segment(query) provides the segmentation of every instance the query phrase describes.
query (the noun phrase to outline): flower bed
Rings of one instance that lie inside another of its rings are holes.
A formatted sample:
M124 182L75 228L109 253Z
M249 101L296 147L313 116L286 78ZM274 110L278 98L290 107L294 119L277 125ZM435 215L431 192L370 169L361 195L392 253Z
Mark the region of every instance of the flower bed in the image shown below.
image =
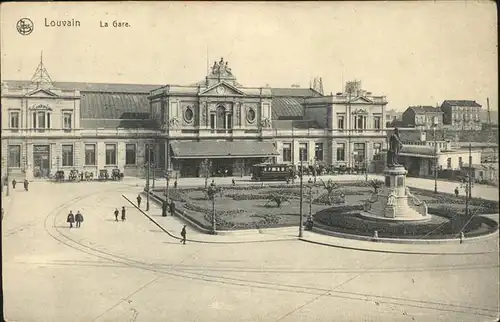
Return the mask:
M432 218L430 222L417 222L399 223L384 221L371 220L360 215L359 208L351 207L338 207L323 210L315 215L315 220L330 230L343 233L367 236L373 236L376 230L379 237L392 238L455 238L458 233L465 227L463 231L465 235L472 236L482 233L493 231L498 228L498 224L490 219L479 216L474 217L469 221L470 218L462 214L457 213L456 209L443 207L439 208L429 208L429 212L437 217Z

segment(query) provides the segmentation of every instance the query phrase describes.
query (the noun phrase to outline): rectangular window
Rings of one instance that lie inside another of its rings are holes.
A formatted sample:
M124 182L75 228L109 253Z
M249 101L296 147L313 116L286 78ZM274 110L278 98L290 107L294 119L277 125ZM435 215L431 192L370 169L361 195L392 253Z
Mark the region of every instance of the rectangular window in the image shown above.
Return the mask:
M62 166L73 166L73 145L62 145Z
M339 130L343 130L344 128L344 119L345 119L344 115L339 115L337 116L338 122L338 128Z
M380 143L374 143L373 146L373 152L374 150L373 154L376 155L380 153L382 148L382 144Z
M37 124L36 119L37 121L36 112L33 112L32 117L32 128L37 128Z
M135 165L136 163L136 145L134 144L126 144L126 165Z
M21 164L21 145L9 145L8 148L8 166L14 168L20 168Z
M216 114L212 113L210 115L210 127L211 129L215 129L215 115Z
M106 165L115 165L117 164L116 159L116 144L106 144L105 149L106 147Z
M283 162L291 162L292 160L292 144L290 143L283 143Z
M44 129L46 126L46 113L44 112L38 112L37 115L37 120L36 125L37 123L37 128Z
M363 129L363 117L359 116L357 118L357 129Z
M63 116L63 129L71 129L72 127L72 113L64 113Z
M227 114L227 120L226 125L227 123L227 129L232 129L232 114Z
M51 128L51 113L46 113L47 122L46 124L46 128L49 129Z
M306 143L299 143L299 161L307 161L308 159L308 144Z
M315 143L315 157L316 161L323 161L323 143Z
M19 124L20 114L19 112L11 112L10 115L10 128L14 129L18 129L19 128Z
M337 161L345 161L345 143L337 143Z
M448 158L447 161L447 168L450 169L451 169L452 165L451 164L451 158Z
M94 144L86 144L85 147L85 165L96 165L96 145Z
M365 154L365 143L354 143L354 161L357 162L364 162L366 157Z
M381 117L379 116L375 116L374 119L374 127L376 130L380 130L381 128Z

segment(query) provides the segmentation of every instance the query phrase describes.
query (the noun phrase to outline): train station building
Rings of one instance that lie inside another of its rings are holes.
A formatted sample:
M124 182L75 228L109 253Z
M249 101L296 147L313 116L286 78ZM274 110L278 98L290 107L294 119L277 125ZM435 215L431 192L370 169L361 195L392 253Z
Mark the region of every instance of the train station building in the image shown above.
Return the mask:
M164 85L81 83L53 82L41 61L31 81L2 81L2 171L9 169L10 176L32 178L47 177L59 170L89 171L97 175L100 170L118 168L127 176L142 176L149 161L154 164L155 172L163 174L166 168L179 177L201 176L201 164L209 160L212 174L249 175L253 164L267 161L272 162L309 165L318 164L340 166L367 165L386 145L385 115L386 98L363 90L359 81L348 82L342 92L326 95L320 90L309 88L246 87L238 83L228 63L222 59L215 63L203 81L190 85Z

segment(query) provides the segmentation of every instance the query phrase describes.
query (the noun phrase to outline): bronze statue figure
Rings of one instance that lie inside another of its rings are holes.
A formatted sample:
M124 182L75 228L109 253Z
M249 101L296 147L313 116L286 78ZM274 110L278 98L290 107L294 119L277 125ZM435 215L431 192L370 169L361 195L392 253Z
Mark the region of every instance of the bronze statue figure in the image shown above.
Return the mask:
M403 145L399 137L399 132L397 127L394 132L389 139L389 147L387 153L387 166L390 167L394 167L399 165L398 160L399 154L403 146Z

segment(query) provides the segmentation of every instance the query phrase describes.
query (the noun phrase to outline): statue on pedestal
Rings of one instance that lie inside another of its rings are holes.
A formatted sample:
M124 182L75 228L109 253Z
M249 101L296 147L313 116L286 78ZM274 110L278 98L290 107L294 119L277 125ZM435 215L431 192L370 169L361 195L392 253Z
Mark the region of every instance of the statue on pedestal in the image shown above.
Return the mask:
M399 132L397 127L394 132L389 139L389 147L387 153L387 167L392 167L399 166L398 160L399 154L403 146L403 145L399 137Z

